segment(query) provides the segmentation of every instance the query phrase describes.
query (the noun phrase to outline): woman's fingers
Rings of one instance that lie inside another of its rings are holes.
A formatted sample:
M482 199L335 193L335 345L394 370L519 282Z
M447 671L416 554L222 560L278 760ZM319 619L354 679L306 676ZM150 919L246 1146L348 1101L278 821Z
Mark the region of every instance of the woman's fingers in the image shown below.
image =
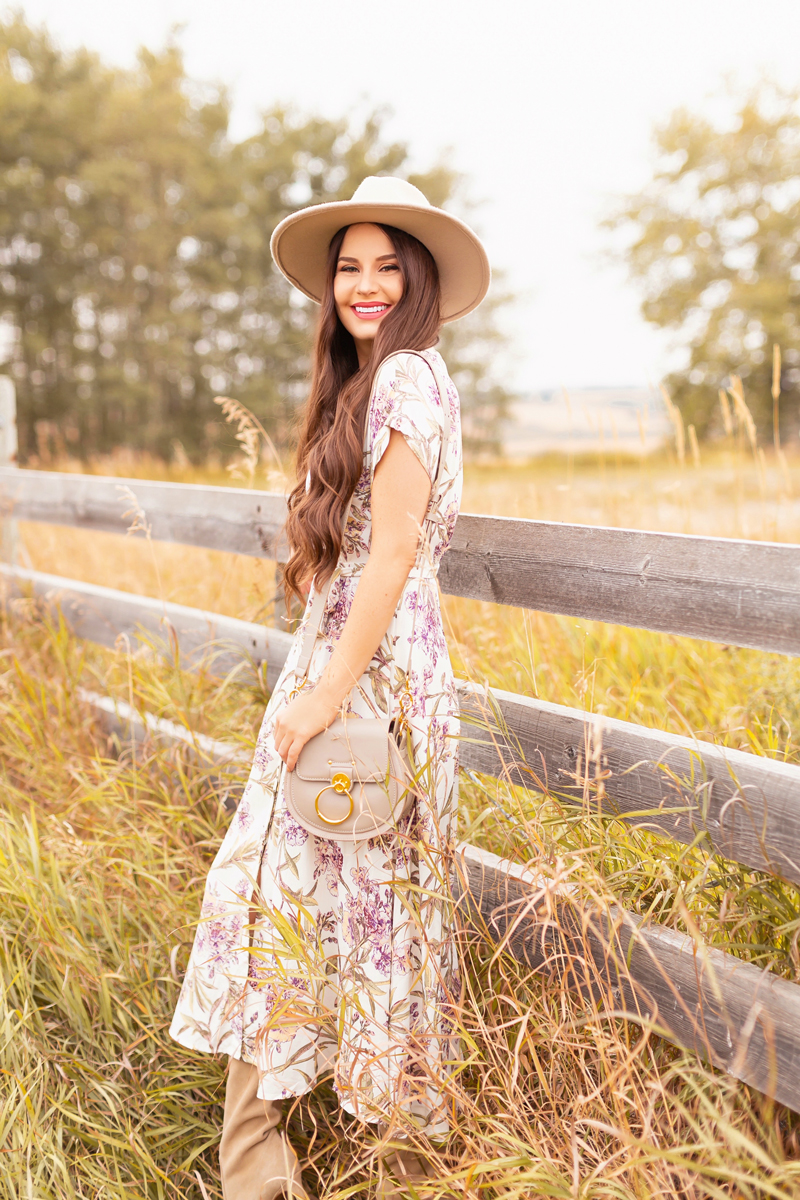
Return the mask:
M309 737L295 731L285 730L279 735L277 723L276 724L274 742L276 750L282 761L286 764L289 771L294 770L299 754Z
M294 743L294 739L292 735L287 735L283 740L279 750L279 754L283 761L289 766L289 755Z
M287 747L287 742L291 741L291 736L280 721L276 721L273 737L275 748L281 759L285 761L285 754Z
M273 742L276 751L289 770L293 771L298 758L305 744L317 733L327 728L335 717L337 711L321 703L312 696L295 697L276 719L273 731Z
M281 745L278 751L280 757L284 762L290 772L294 770L301 751L307 739L300 737L287 737Z
M285 760L289 773L294 770L301 751L305 743L305 739L302 740L298 738L293 741L288 750Z

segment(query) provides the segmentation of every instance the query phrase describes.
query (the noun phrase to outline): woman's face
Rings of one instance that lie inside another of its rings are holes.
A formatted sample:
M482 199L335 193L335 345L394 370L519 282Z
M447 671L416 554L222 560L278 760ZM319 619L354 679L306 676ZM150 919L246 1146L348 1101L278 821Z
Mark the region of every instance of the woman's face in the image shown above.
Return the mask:
M375 224L351 225L346 232L339 256L334 281L334 297L338 315L342 323L355 340L360 366L367 361L379 326L387 314L403 295L404 281L392 243L386 233Z

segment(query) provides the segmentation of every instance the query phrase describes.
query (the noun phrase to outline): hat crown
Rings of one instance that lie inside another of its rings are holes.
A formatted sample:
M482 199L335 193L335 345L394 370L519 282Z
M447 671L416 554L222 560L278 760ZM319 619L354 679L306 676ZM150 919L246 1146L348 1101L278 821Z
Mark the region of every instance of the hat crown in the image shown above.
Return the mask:
M370 176L363 180L353 195L351 203L397 205L431 208L430 202L420 190L406 180L397 177L379 176Z

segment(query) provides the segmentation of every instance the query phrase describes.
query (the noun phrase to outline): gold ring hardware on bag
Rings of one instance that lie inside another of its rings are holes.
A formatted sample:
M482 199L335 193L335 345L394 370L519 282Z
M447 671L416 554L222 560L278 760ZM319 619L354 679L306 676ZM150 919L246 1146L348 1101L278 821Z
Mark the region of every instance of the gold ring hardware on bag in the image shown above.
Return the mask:
M333 775L330 785L326 785L318 794L315 800L315 810L320 819L327 824L334 826L342 824L351 816L354 809L354 801L350 791L352 785L350 777L345 772L340 772ZM320 811L319 802L321 796L328 790L332 790L338 794L347 796L350 802L349 810L344 817L334 820L327 817Z
M398 704L399 712L399 722L401 727L410 728L410 715L414 707L414 698L410 693L406 683L406 690L400 695Z

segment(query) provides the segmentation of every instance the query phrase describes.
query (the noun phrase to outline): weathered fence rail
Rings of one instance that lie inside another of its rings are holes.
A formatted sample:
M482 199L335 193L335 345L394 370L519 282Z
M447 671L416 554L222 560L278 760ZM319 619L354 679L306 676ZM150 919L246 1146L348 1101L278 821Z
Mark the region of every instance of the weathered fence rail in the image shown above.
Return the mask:
M780 876L800 886L800 767L700 741L494 689L483 695L471 688L467 695L462 689L462 712L468 721L460 755L465 766L482 773L503 778L534 791L550 791L564 798L598 807L685 844L703 839L707 848L743 865Z
M595 527L462 514L439 572L443 592L470 598L675 633L788 654L800 654L800 546ZM280 536L286 507L282 495L248 490L0 468L0 499L16 518L121 533L130 525L128 493L133 493L146 514L153 538L260 557L281 558L286 552Z
M0 574L18 595L26 588L54 608L60 608L76 635L101 645L115 647L123 637L133 644L147 637L168 641L188 670L201 664L210 673L221 676L243 668L249 662L265 671L268 684L274 686L292 640L288 632L193 608L32 570L0 564Z
M533 969L563 975L579 990L606 989L613 1006L684 1046L800 1111L800 988L731 956L624 912L578 910L568 896L545 897L546 886L528 870L471 847L463 847L456 885L475 923ZM783 653L800 654L800 547L464 515L439 572L442 589L450 594L688 635ZM464 768L605 809L686 844L698 840L730 859L800 884L800 768L497 690L482 691L461 685L464 724L461 757ZM281 560L284 498L254 491L0 468L0 498L4 517L125 533L134 495L156 539ZM61 610L78 635L113 646L121 635L159 637L188 665L224 675L250 662L275 683L291 639L279 630L5 564L1 576L7 591L32 591ZM237 751L150 716L119 711L125 707L97 697L91 703L107 718L123 719L128 729L191 744L196 753L219 762L237 762Z
M245 489L28 470L0 466L0 503L18 519L75 527L97 532L125 533L131 524L132 495L146 514L153 539L260 557L281 557L281 534L287 511L284 496Z

